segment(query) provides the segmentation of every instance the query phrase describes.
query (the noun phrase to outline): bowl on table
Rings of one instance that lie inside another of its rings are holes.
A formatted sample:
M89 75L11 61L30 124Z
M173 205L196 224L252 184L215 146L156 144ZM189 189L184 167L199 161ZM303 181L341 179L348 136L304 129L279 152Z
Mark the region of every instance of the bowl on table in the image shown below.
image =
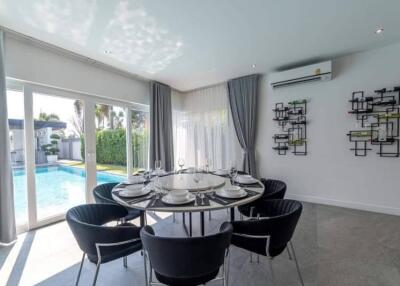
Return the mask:
M119 191L119 195L123 197L132 197L141 196L146 194L150 192L151 190L150 188L146 188L143 184L136 184L134 185L128 185Z
M127 182L130 184L142 184L147 180L141 175L133 175L128 177Z
M235 182L242 184L253 184L258 182L257 179L254 178L250 175L239 175L235 178Z
M222 197L231 198L241 198L246 196L247 194L247 192L240 187L238 186L225 186L225 187L217 191L216 194Z
M214 174L218 175L223 176L229 175L229 170L223 169L218 169L214 171Z
M172 201L179 202L186 201L188 197L189 193L189 191L187 190L173 190L169 192L169 195L172 200Z

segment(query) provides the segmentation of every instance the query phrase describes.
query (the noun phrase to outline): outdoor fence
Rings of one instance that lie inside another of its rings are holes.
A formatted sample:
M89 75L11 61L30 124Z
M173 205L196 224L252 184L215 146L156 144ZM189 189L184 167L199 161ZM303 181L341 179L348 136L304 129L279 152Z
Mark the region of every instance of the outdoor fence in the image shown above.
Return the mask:
M64 140L63 138L59 144L59 148L60 150L59 157L60 159L75 160L82 160L81 151L81 139L79 138L65 138Z

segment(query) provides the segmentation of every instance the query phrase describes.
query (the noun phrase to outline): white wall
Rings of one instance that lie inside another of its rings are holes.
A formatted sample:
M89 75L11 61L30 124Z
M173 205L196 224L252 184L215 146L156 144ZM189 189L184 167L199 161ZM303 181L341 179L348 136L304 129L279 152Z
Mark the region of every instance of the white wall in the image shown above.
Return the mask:
M6 59L5 63L6 71L6 75L9 77L81 92L125 101L145 104L149 104L149 86L147 82L130 78L120 74L97 67L93 64L87 63L53 51L48 48L39 47L26 40L14 38L15 36L7 34L5 41L5 49Z
M257 150L259 174L264 177L282 179L288 184L288 196L302 200L388 213L400 215L400 158L381 158L376 154L377 149L370 151L367 157L355 157L353 152L348 149L353 148L346 135L348 131L356 129L356 121L354 117L346 112L351 109L349 101L352 91L363 90L369 92L384 87L391 87L400 85L400 44L343 57L333 61L334 80L327 82L301 85L273 90L268 83L268 76L261 77L258 126ZM272 136L278 129L276 122L272 121L273 115L272 110L276 102L286 102L290 100L306 98L310 100L307 117L310 122L308 126L309 156L296 156L292 154L285 156L279 156L276 151L272 150L273 144Z

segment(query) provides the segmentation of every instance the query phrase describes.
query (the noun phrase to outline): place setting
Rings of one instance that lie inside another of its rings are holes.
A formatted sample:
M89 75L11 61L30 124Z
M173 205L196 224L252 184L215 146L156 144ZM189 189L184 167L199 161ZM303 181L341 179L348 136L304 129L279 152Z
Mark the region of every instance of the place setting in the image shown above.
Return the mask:
M153 197L152 197L147 206L149 208L164 208L182 206L209 206L210 204L209 199L202 193L198 192L194 193L187 190L173 190L169 191L163 191L159 192Z
M219 204L224 205L228 205L242 199L254 196L259 195L259 193L254 191L248 190L236 185L228 185L213 192L207 193L206 196L211 200Z

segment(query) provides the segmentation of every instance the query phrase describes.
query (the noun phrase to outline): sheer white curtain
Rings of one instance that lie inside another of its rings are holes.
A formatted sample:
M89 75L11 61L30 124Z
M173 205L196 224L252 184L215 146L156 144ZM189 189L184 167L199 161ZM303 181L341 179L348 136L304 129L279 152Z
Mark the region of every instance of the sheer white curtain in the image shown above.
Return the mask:
M238 144L230 117L229 104L227 94L227 87L225 83L217 86L210 87L189 92L181 95L181 108L173 111L174 133L174 142L175 166L178 166L178 159L183 158L185 162L185 167L204 166L206 158L210 163L210 167L215 169L220 168L227 168L231 161L236 161L237 146Z

